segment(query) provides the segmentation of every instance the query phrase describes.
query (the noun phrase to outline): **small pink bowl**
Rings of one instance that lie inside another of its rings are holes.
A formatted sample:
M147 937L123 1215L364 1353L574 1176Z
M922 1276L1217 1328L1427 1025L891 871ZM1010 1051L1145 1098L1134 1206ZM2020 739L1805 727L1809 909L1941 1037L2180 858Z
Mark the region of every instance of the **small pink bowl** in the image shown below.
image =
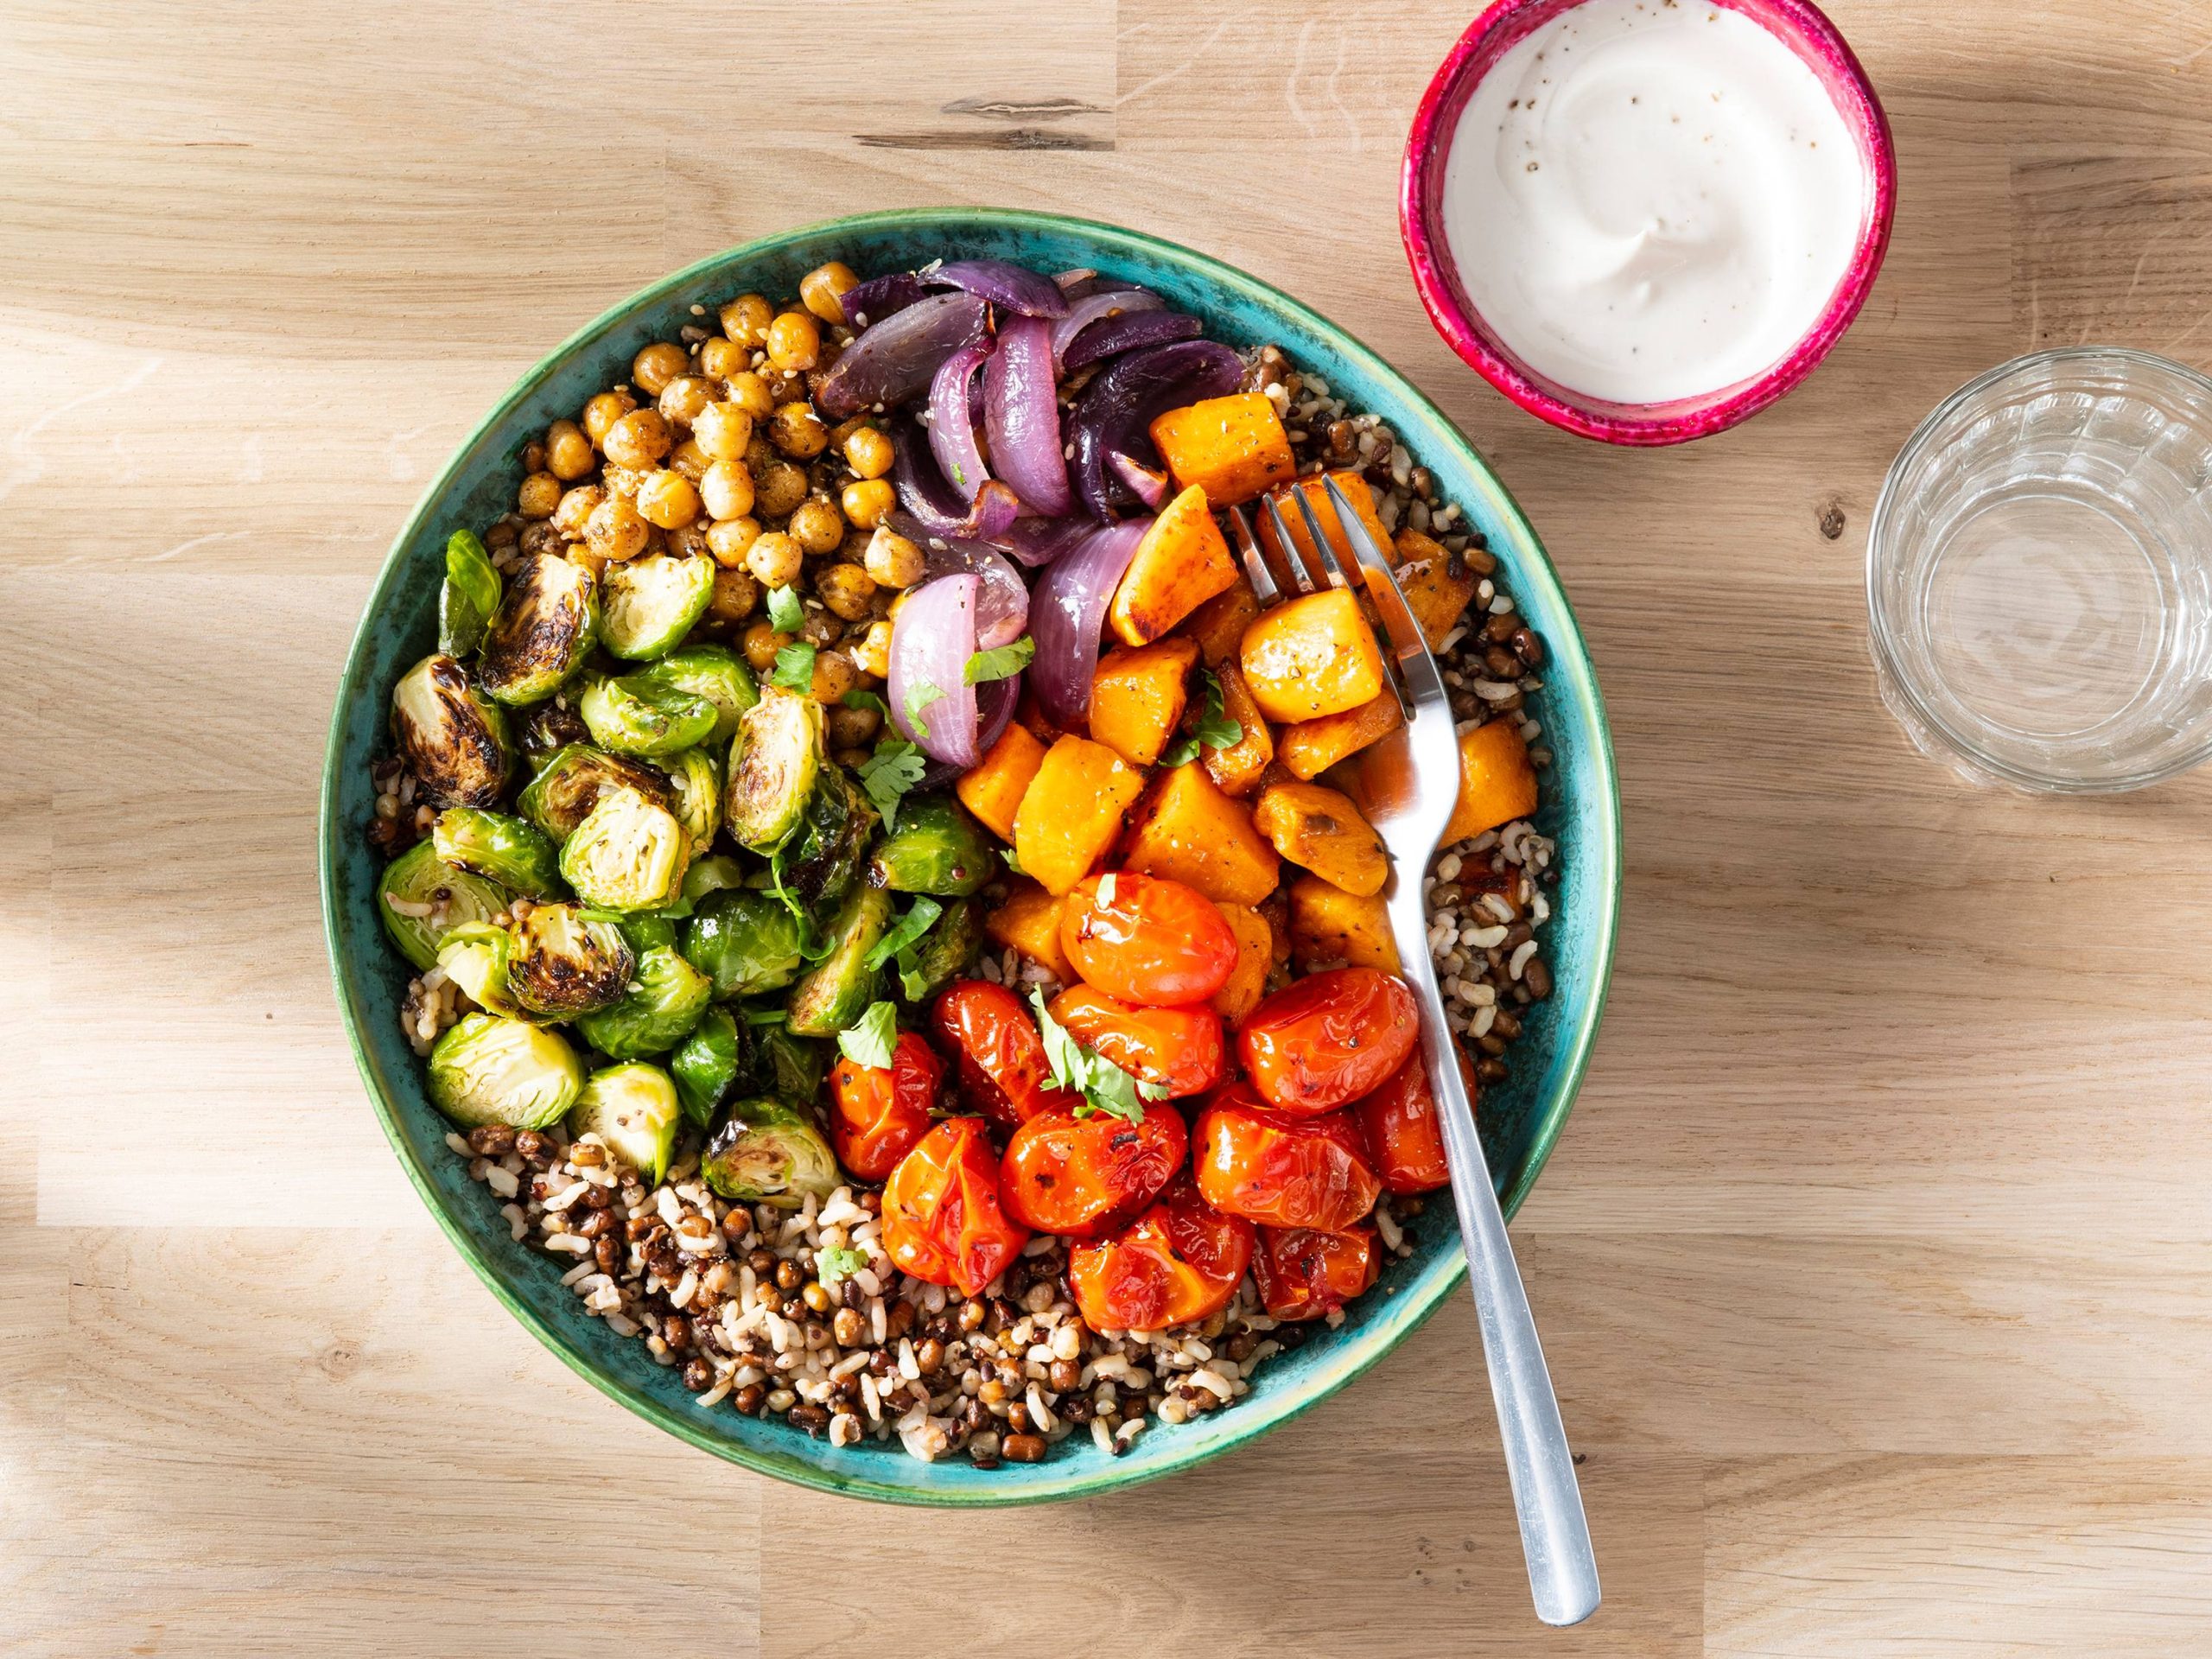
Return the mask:
M1705 436L1740 423L1793 388L1809 373L1850 325L1875 280L1889 239L1897 191L1896 152L1886 118L1866 73L1838 29L1809 0L1704 0L1751 18L1795 51L1821 80L1858 143L1872 189L1851 264L1814 327L1783 359L1759 374L1704 395L1655 404L1616 404L1575 392L1529 369L1503 343L1471 304L1459 277L1442 225L1442 190L1450 142L1477 84L1511 45L1583 0L1497 0L1470 25L1437 71L1414 116L1402 162L1400 212L1402 235L1419 293L1434 326L1458 354L1520 407L1565 429L1617 444L1659 447Z

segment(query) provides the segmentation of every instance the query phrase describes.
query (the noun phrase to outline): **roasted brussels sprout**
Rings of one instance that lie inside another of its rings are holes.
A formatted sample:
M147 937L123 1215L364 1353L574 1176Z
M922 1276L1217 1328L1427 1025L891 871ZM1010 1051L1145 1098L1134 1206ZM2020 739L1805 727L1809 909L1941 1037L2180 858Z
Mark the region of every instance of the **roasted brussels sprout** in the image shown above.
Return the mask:
M823 764L823 718L820 706L810 696L773 685L763 689L760 701L742 716L731 753L724 815L731 836L741 844L761 854L773 851L799 825Z
M626 660L648 660L668 652L686 634L706 609L714 592L715 564L710 558L652 554L607 568L601 580L601 639L609 653Z
M702 696L638 676L593 678L576 699L580 713L597 745L617 753L652 757L671 755L702 742L712 733L719 715L715 705Z
M498 804L507 779L510 760L507 729L502 711L475 692L459 663L446 654L434 654L420 661L394 686L391 722L396 749L428 802L436 805L492 806Z
M557 753L520 793L517 805L522 815L557 845L564 842L597 804L603 791L614 789L630 789L662 805L671 804L674 792L665 774L646 763L582 745L572 745Z
M588 745L590 735L581 717L563 696L558 695L524 710L517 721L518 739L524 761L532 776L562 749L571 745Z
M762 1088L787 1099L810 1101L816 1097L828 1072L830 1059L829 1046L793 1035L783 1023L749 1027L757 1053L755 1067Z
M974 960L984 938L982 911L976 902L963 899L947 906L941 917L914 946L912 968L900 964L896 969L903 996L912 1005L925 1004L955 978L963 975Z
M493 880L514 892L536 899L556 897L562 893L556 850L550 839L524 819L473 808L448 808L441 813L433 826L432 842L441 862Z
M900 804L897 828L878 843L868 871L870 884L892 891L963 898L980 891L1000 866L992 839L968 811L950 796L912 796Z
M798 917L772 894L745 888L728 888L709 893L698 899L694 913L683 925L682 951L688 960L713 981L717 1000L749 996L788 987L804 963L804 929Z
M651 950L664 948L675 949L679 935L678 921L667 909L620 915L617 923L633 951L640 959Z
M687 869L683 887L683 903L693 911L709 893L727 889L738 888L745 886L745 873L736 859L727 854L711 854L702 857L696 857Z
M562 845L559 858L559 872L581 899L593 906L623 912L649 911L671 902L678 895L689 854L684 830L670 810L633 790L608 791Z
M789 1030L801 1037L830 1037L853 1025L873 1000L878 976L864 961L887 930L893 912L893 901L886 892L863 887L853 892L828 928L830 952L796 983L785 1007Z
M716 726L708 742L723 750L734 736L741 717L759 701L760 691L751 668L728 647L700 644L673 652L640 674L643 679L702 696L717 707Z
M486 633L479 662L479 674L489 696L512 706L533 703L550 696L582 664L595 639L598 624L597 586L589 570L556 555L527 555L517 568Z
M378 911L395 944L415 968L426 970L436 964L440 944L453 929L467 923L487 922L509 906L511 895L496 883L442 862L430 841L420 841L386 867L379 884Z
M586 1082L582 1065L569 1044L555 1033L518 1020L478 1013L465 1015L439 1039L429 1060L429 1089L431 1100L446 1116L465 1128L502 1122L518 1128L540 1129L557 1121L576 1100Z
M501 595L501 581L478 536L465 528L450 535L446 550L446 573L439 601L439 642L441 652L461 658L476 652L483 641L490 619L496 613Z
M670 778L673 796L672 810L685 830L692 848L702 851L711 844L721 822L721 782L720 768L705 747L687 750L661 763Z
M751 1077L755 1065L750 1027L723 1007L709 1007L696 1027L670 1057L669 1066L685 1116L703 1129L711 1128L718 1108L741 1079Z
M509 928L487 923L468 923L450 931L439 946L436 964L460 989L486 1011L510 1018L530 1018L513 994L509 973L513 938Z
M692 1031L713 999L713 982L670 946L657 946L639 952L632 983L637 988L610 1007L581 1016L577 1030L594 1048L615 1059L632 1059L665 1052L677 1046Z
M842 1179L836 1161L807 1108L772 1096L736 1100L729 1108L721 1127L711 1135L701 1165L701 1173L713 1191L734 1202L766 1204L779 1208L798 1208L807 1196L827 1197Z
M803 817L796 845L786 853L785 880L813 909L830 910L838 906L858 881L866 863L868 845L879 817L862 791L842 768L825 760Z
M666 1173L682 1120L678 1095L669 1075L658 1066L633 1062L605 1068L592 1073L569 1112L569 1129L574 1137L593 1135L618 1158L635 1169L648 1186L658 1185Z
M518 1002L532 1013L551 1018L567 1018L613 1005L625 996L636 964L635 956L616 923L588 918L577 904L536 904L513 924L514 942L509 962L509 980Z

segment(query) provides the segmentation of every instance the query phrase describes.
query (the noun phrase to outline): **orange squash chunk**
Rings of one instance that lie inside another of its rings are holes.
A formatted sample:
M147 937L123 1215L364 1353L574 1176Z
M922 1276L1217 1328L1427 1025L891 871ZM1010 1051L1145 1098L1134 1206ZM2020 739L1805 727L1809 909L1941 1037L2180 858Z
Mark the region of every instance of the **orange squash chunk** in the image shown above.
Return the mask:
M1198 643L1201 661L1210 669L1236 658L1246 630L1262 611L1250 582L1241 573L1230 588L1203 604L1192 613L1178 632Z
M1279 762L1300 780L1309 780L1403 725L1403 713L1395 691L1388 690L1356 709L1286 727L1277 736L1276 751Z
M1378 894L1389 879L1389 858L1379 836L1351 799L1338 791L1308 782L1273 785L1262 791L1254 807L1254 825L1269 839L1280 855L1356 897Z
M1052 894L1065 894L1086 875L1121 831L1123 815L1143 791L1143 775L1127 766L1110 748L1085 738L1063 735L1046 752L1022 799L1015 817L1014 843L1021 870Z
M1515 720L1497 719L1459 736L1461 774L1459 795L1443 835L1443 844L1450 844L1530 815L1536 809L1538 795L1535 770Z
M1189 702L1185 680L1198 658L1198 645L1188 638L1169 637L1146 646L1110 651L1096 670L1090 708L1090 737L1111 747L1134 766L1149 766L1158 761Z
M1224 660L1213 671L1222 689L1224 716L1237 722L1243 734L1236 743L1223 748L1201 746L1201 758L1210 776L1223 791L1232 797L1246 796L1257 787L1274 754L1274 739L1236 662Z
M1302 721L1343 712L1369 702L1385 690L1383 664L1376 639L1351 589L1337 588L1301 596L1262 614L1247 631L1241 650L1241 667L1262 714L1278 721Z
M1239 569L1211 513L1206 492L1193 485L1169 501L1140 542L1109 606L1109 618L1118 639L1130 646L1144 645L1165 635L1204 602L1229 589L1237 580Z
M1126 868L1185 883L1218 904L1256 906L1277 886L1280 868L1279 855L1254 826L1249 808L1223 792L1198 762L1166 771L1133 817L1122 859Z
M986 934L1001 946L1015 950L1029 960L1049 969L1063 984L1072 984L1077 979L1059 943L1065 899L1048 893L1034 882L1017 878L1005 902L984 917Z
M1395 575L1408 608L1433 652L1459 623L1483 577L1478 570L1423 533L1408 529L1399 531L1395 548L1402 561Z
M1387 559L1393 553L1393 542L1376 512L1372 492L1364 477L1354 469L1315 475L1271 490L1304 567L1317 582L1327 581L1326 569L1315 551L1311 534L1293 493L1302 493L1308 499L1348 580L1362 568L1340 523L1325 481L1332 479L1352 503L1354 512ZM1281 565L1284 556L1269 514L1262 511L1255 513L1259 537L1265 550Z
M1020 724L1014 721L976 766L958 779L954 790L962 804L1003 840L1011 841L1020 803L1036 774L1046 753L1046 746Z
M1297 470L1285 428L1270 399L1258 391L1207 399L1160 415L1150 424L1149 432L1178 488L1202 487L1211 503L1225 507L1249 500L1273 484L1294 477Z
M1211 1001L1211 1007L1232 1024L1250 1012L1263 997L1267 977L1274 963L1274 929L1256 908L1219 904L1218 907L1236 938L1239 952L1230 978Z
M1291 882L1288 890L1293 957L1302 970L1321 963L1341 962L1397 975L1402 965L1381 897L1353 895L1317 876L1306 874Z

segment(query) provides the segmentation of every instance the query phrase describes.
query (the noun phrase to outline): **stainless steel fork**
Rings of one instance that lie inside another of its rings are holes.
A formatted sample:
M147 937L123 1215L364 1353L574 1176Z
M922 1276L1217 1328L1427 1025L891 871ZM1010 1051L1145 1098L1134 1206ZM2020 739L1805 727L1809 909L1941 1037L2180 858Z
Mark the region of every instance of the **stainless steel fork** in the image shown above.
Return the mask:
M1406 721L1363 753L1361 804L1391 855L1392 874L1383 896L1403 976L1421 1003L1422 1055L1443 1128L1452 1189L1536 1612L1549 1625L1577 1624L1597 1609L1602 1596L1570 1449L1459 1065L1430 956L1423 880L1458 798L1459 759L1449 698L1434 661L1383 553L1334 480L1324 480L1338 524L1366 575L1366 590L1389 639L1394 684ZM1327 586L1351 586L1303 484L1290 491L1309 532L1319 570L1308 567L1274 498L1263 502L1286 579L1301 595ZM1271 607L1285 597L1241 509L1230 510L1239 551L1261 604Z

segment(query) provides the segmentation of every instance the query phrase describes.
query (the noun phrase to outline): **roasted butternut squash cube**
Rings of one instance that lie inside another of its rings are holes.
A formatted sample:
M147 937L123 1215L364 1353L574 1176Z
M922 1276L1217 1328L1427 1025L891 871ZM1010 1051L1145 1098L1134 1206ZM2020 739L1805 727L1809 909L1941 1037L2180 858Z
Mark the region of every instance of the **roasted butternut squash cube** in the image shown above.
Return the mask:
M1213 671L1222 690L1223 715L1237 722L1242 734L1236 743L1218 748L1201 744L1201 759L1210 776L1224 792L1233 797L1245 797L1257 788L1274 753L1273 737L1236 661L1224 661Z
M1249 500L1273 484L1296 476L1296 467L1286 430L1270 399L1258 391L1211 398L1160 415L1150 425L1149 433L1178 488L1201 487L1213 505L1225 507Z
M1249 808L1223 792L1198 762L1165 771L1132 817L1122 859L1126 868L1182 882L1217 903L1255 906L1277 886L1280 865L1278 855L1253 825Z
M1535 774L1516 722L1511 718L1495 720L1459 736L1461 776L1459 795L1442 837L1444 845L1468 838L1529 815L1536 809L1538 794Z
M1423 533L1408 529L1400 531L1395 545L1401 559L1395 576L1408 608L1433 652L1459 623L1482 579L1479 571Z
M1090 709L1090 728L1091 739L1107 744L1134 766L1155 764L1184 714L1188 701L1186 679L1198 658L1198 645L1186 637L1170 637L1142 647L1115 649L1108 653L1095 671Z
M1300 596L1264 613L1247 629L1241 650L1241 666L1262 713L1278 722L1306 721L1346 711L1370 702L1385 690L1383 664L1376 639L1351 589L1336 588Z
M1200 605L1230 588L1238 578L1239 569L1213 518L1205 490L1194 486L1181 492L1163 509L1139 543L1110 604L1109 616L1116 634L1125 645L1144 645L1166 634Z
M1274 964L1274 929L1258 910L1246 906L1217 905L1237 941L1238 956L1229 979L1210 1001L1212 1008L1232 1024L1250 1012L1264 996L1267 977Z
M1403 725L1403 713L1395 690L1388 690L1354 709L1285 727L1277 736L1276 752L1279 763L1301 781L1311 779Z
M1143 791L1143 777L1104 745L1071 734L1061 737L1047 750L1020 804L1014 824L1014 848L1021 869L1051 893L1065 894L1088 874L1122 830L1123 816Z
M1286 967L1290 961L1292 950L1289 899L1287 892L1281 887L1257 907L1257 912L1268 925L1271 931L1271 966L1277 969Z
M957 780L954 791L963 805L1003 840L1012 841L1020 802L1037 773L1046 752L1046 746L1020 723L1014 721L977 765Z
M1362 569L1348 537L1342 528L1325 480L1333 480L1352 503L1355 513L1386 558L1392 557L1393 542L1376 515L1372 492L1363 476L1355 469L1314 475L1270 490L1303 565L1317 583L1328 582L1326 568L1315 551L1311 533L1298 506L1294 493L1303 493L1313 506L1338 560L1350 580ZM1255 512L1260 542L1280 569L1284 561L1283 550L1274 531L1271 515L1262 511Z
M1060 926L1065 909L1065 899L1048 893L1034 882L1017 878L1004 903L984 917L985 933L1001 946L1015 950L1030 961L1047 969L1064 984L1075 983L1077 978L1060 944Z
M1178 631L1198 643L1201 660L1209 669L1237 658L1245 630L1262 612L1250 582L1241 573L1230 588L1196 608Z
M1297 877L1288 887L1293 957L1302 971L1337 962L1397 975L1402 965L1381 897L1353 895L1315 875Z
M1255 827L1268 838L1281 855L1345 891L1363 898L1379 893L1388 880L1390 861L1380 837L1351 798L1336 790L1308 782L1273 785L1262 791L1253 806Z

